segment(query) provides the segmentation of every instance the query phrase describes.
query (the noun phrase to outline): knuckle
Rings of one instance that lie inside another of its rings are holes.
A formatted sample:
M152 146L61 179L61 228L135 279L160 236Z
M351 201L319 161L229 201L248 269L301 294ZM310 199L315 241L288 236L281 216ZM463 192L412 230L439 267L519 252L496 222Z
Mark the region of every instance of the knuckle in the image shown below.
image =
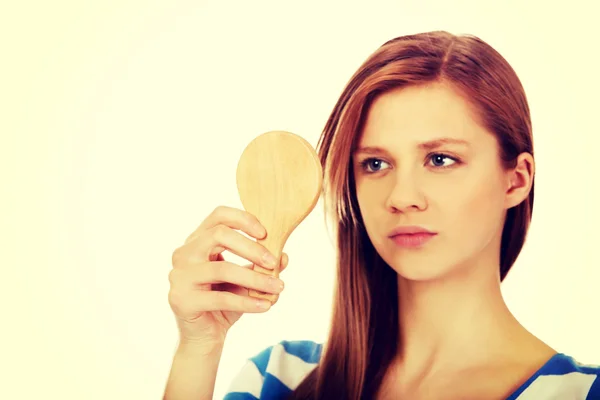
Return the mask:
M220 243L224 240L226 233L227 229L228 228L223 225L218 225L214 227L212 236L215 241Z
M172 257L171 263L173 268L177 268L178 269L186 267L190 262L194 261L196 257L198 252L193 248L198 246L191 247L185 245L178 248L173 252Z
M196 236L197 232L194 232L188 236L184 242L184 245L186 245L192 241L196 239L197 235Z
M169 292L169 303L174 313L180 317L186 318L189 315L193 313L192 307L190 303L190 298L183 293L182 291L178 290L173 290Z
M171 269L168 275L168 279L171 287L173 287L175 283L176 279L175 278L175 269Z
M172 263L172 267L175 268L180 265L182 258L182 253L181 255L182 249L181 247L177 247L172 254L172 258L171 263Z
M226 207L222 205L217 205L213 211L213 215L217 217L222 217L224 216L226 211Z
M172 290L180 285L181 279L181 278L183 271L182 269L172 268L169 272L168 277L170 285L172 289Z
M182 301L181 299L181 295L180 291L172 289L168 291L168 300L170 305L175 309L180 310L180 306Z

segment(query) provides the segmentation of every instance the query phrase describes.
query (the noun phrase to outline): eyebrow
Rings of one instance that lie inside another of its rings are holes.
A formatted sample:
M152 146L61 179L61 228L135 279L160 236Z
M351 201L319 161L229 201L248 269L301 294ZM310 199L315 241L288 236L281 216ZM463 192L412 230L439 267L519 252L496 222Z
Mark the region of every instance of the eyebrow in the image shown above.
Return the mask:
M438 148L444 145L459 145L467 147L470 147L470 143L466 140L450 138L440 138L418 144L418 147L426 151ZM387 150L383 148L375 146L365 146L357 148L353 153L355 154L362 153L374 154L381 153L387 153Z

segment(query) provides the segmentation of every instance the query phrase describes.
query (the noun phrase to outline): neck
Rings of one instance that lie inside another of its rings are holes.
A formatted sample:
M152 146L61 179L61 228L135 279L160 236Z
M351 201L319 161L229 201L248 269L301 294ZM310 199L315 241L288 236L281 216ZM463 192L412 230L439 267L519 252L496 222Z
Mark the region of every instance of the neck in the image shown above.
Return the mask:
M535 341L534 337L520 324L508 309L501 293L498 264L478 262L478 264L456 269L452 276L448 276L432 281L410 281L398 276L400 340L396 363L402 366L405 376L424 377L443 371L462 369L497 362L514 354L506 349L525 342L530 345Z

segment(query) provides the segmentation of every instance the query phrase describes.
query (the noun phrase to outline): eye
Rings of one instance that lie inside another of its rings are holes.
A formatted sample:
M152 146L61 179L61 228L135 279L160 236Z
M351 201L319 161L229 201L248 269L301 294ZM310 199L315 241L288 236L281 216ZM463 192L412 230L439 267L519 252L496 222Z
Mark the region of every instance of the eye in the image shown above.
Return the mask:
M362 170L368 173L371 173L378 172L380 167L382 163L386 163L383 160L375 158L368 158L364 160L360 163L360 165ZM369 166L373 166L369 172L368 168Z
M436 153L431 155L430 155L429 159L434 167L439 168L447 168L451 166L457 162L458 161L454 158L442 153ZM446 163L444 162L449 160L451 162L448 164L444 164Z
M429 154L428 159L431 164L430 165L436 169L441 169L450 168L457 164L461 162L459 160L446 154L442 153ZM376 158L368 158L360 162L361 170L368 174L372 174L378 172L382 170L382 164L387 164L386 162L380 159Z

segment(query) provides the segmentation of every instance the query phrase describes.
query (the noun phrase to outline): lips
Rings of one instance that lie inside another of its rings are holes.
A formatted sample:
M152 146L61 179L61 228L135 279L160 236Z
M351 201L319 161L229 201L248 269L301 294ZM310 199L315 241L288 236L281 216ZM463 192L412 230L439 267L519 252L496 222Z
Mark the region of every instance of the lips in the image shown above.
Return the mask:
M425 234L433 235L437 234L423 227L419 226L398 226L390 232L389 237L392 238L397 235L404 235Z
M389 236L397 246L410 248L422 246L437 234L437 233L420 226L399 226L390 232Z
M423 245L437 234L431 233L416 233L414 234L402 234L393 236L392 239L397 246L406 247L418 247Z

